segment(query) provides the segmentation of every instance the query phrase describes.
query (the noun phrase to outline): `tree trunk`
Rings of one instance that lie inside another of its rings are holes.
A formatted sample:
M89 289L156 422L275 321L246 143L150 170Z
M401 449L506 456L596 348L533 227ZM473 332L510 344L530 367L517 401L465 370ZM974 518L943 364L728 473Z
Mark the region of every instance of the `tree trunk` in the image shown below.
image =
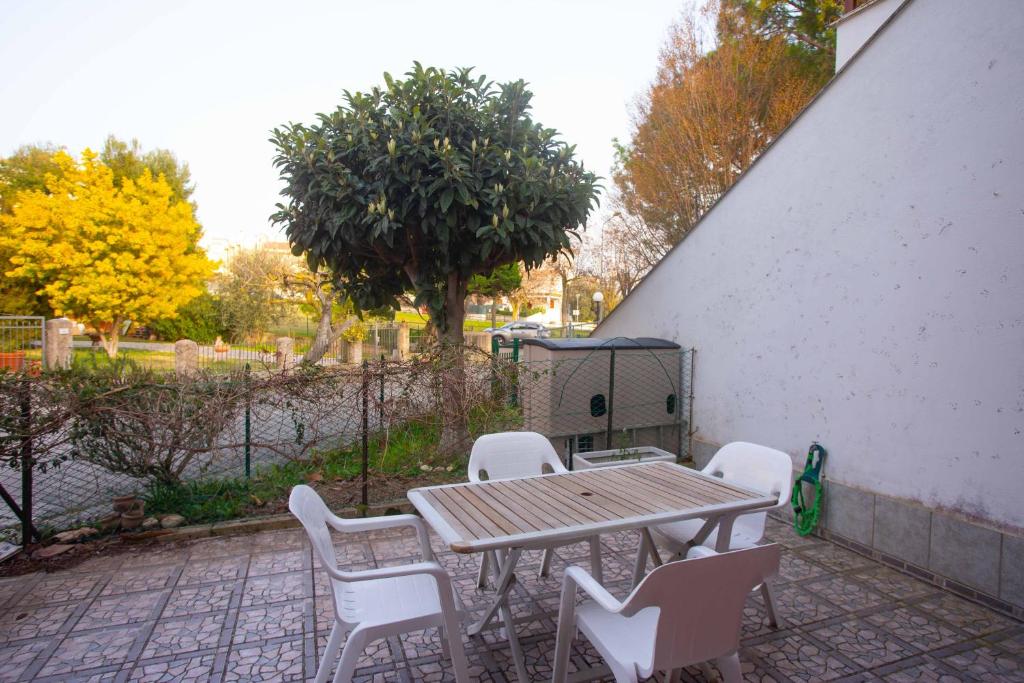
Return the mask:
M119 318L114 319L109 336L100 331L100 339L107 354L110 359L116 358L118 348L120 333L120 328L123 321ZM98 325L96 330L100 329Z
M559 272L562 286L561 317L561 323L564 326L572 322L571 307L571 303L569 299L568 289L569 279L566 273Z
M449 275L446 289L444 322L438 328L441 356L439 360L442 374L441 399L442 430L439 447L442 453L463 455L468 451L468 426L465 390L465 363L463 326L465 317L466 282L457 275Z
M499 297L496 295L493 299L492 305L491 316L492 329L497 327L496 320Z
M313 344L302 357L301 362L312 364L321 360L332 344L337 341L346 330L353 325L353 321L349 319L335 327L332 322L334 294L320 297L321 313L318 323Z

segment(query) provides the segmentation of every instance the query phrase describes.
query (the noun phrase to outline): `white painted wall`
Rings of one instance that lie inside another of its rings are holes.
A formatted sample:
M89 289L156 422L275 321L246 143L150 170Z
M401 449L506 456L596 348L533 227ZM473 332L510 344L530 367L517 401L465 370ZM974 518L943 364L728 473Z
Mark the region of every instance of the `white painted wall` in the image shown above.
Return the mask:
M836 71L843 67L860 47L864 45L886 20L903 4L905 0L876 0L871 3L863 6L839 19L836 26Z
M956 511L1008 528L1024 528L1024 3L1017 0L914 0L839 77L597 331L597 336L659 336L697 347L695 418L699 439L720 444L735 440L759 442L789 451L800 465L812 439L829 448L828 476L841 483Z

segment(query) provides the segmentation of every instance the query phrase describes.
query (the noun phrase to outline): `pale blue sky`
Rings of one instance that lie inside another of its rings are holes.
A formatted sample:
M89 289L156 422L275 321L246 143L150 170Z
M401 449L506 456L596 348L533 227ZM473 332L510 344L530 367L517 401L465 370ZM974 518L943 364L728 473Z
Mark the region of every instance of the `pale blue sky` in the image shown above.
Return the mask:
M0 154L7 154L21 144L48 141L79 151L86 146L99 147L109 132L125 139L137 136L145 148L166 147L189 163L197 188L195 196L207 236L251 243L261 235L274 236L268 221L279 187L268 136L270 128L288 121L312 122L314 113L332 110L340 101L341 89L365 89L382 82L381 72L402 73L416 60L435 67L474 66L494 80L526 79L532 85L536 119L560 131L592 170L607 178L612 160L611 138L628 136L630 104L651 80L667 28L684 7L682 0L461 2L347 1L230 2L226 1L67 2L0 0Z

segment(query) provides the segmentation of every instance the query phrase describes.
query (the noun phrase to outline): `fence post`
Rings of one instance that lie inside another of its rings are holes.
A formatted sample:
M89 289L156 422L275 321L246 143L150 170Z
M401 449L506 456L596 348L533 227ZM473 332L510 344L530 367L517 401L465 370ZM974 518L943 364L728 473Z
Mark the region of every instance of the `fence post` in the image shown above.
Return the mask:
M385 391L386 359L384 354L381 354L380 367L379 405L378 414L378 430L382 430L384 427L384 413Z
M615 382L615 371L616 353L615 348L613 345L610 349L609 378L608 385L607 414L606 440L605 449L612 449L613 419L613 414Z
M175 373L178 378L183 378L194 376L198 369L199 346L195 341L185 339L176 341L174 345L175 359Z
M46 369L65 369L71 367L72 349L72 322L64 317L49 320L45 322L45 339L43 353L44 364Z
M293 358L294 340L289 337L278 337L276 341L275 359L277 369L282 371L290 369L293 364Z
M244 460L245 476L247 480L251 477L251 376L251 368L248 362L244 365L244 378L246 399L245 400L244 431Z
M368 512L368 461L369 457L368 440L368 433L369 427L368 420L369 408L368 404L369 394L369 369L367 360L362 362L362 381L361 390L362 400L361 423L362 440L361 447L361 495L360 516L366 517Z
M399 360L406 360L410 354L410 327L408 322L401 322L397 329L397 351Z
M33 500L32 502L33 484L32 439L31 432L32 427L31 404L31 386L28 380L21 382L20 411L21 447L20 451L22 483L22 547L27 547L31 542L34 530L32 522Z
M694 383L695 379L695 360L696 348L690 348L690 365L688 395L687 441L687 456L692 459L693 455L692 450L693 436L695 432L693 424Z
M354 365L358 365L362 363L363 349L363 344L362 340L358 340L354 341L345 341L345 358L346 362Z

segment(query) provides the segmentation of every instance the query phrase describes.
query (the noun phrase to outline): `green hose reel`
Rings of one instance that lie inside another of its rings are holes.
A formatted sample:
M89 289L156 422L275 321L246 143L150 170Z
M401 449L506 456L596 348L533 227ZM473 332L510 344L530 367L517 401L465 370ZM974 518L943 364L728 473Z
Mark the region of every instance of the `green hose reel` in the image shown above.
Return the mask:
M794 527L799 536L805 536L811 533L817 525L819 519L822 499L821 470L827 451L816 442L811 445L809 450L803 473L794 484L791 499L791 503L794 513ZM814 486L814 496L812 502L809 507L805 500L803 482Z

